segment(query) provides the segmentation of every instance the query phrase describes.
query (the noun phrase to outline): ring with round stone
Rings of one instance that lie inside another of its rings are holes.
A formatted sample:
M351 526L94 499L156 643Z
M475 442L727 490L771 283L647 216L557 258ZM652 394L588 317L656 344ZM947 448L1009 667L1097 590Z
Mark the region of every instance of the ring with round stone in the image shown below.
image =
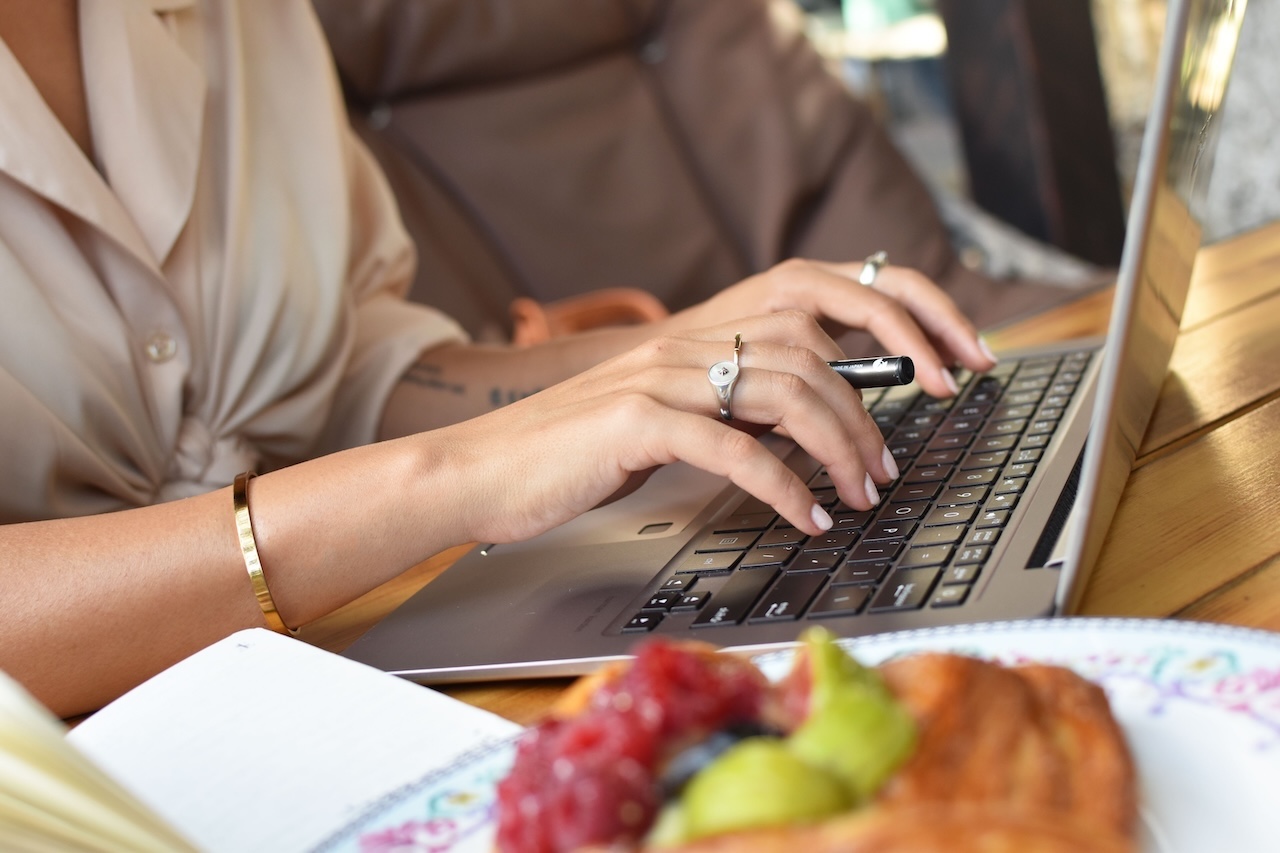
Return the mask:
M864 286L873 287L880 271L887 263L887 253L884 251L879 251L865 258L864 264L858 276L857 281Z
M708 378L716 393L721 418L726 421L732 420L732 394L740 372L739 360L742 345L741 334L737 334L734 341L733 361L723 361L713 364L708 372Z

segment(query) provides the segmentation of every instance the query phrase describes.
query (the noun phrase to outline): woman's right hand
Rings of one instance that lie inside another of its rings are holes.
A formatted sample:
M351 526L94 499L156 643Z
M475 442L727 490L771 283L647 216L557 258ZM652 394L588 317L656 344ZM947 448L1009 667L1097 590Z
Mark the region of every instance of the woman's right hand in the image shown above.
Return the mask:
M827 529L831 523L804 483L755 437L773 426L780 426L827 469L841 499L859 509L871 508L879 499L876 484L897 479L897 469L858 393L825 364L842 353L810 314L787 311L657 338L581 374L496 411L418 437L432 444L431 459L447 468L458 523L470 541L507 542L528 538L569 520L601 503L653 468L679 460L723 476L774 507L784 518L811 535ZM733 421L725 422L707 372L714 363L732 360L735 334L742 334L741 372L732 396Z

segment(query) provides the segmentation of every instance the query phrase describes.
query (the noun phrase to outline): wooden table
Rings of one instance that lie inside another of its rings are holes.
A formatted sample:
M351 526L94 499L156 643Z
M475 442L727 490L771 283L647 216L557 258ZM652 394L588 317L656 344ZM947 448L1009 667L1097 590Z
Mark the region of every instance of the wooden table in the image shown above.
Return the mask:
M1083 602L1080 614L1204 620L1280 631L1280 222L1203 249L1198 258L1187 310L1161 398ZM340 650L459 557L465 547L441 554L306 629L304 638L330 650ZM1109 293L1100 293L989 336L998 349L1103 332L1110 307ZM445 692L523 724L536 720L568 682L559 678L545 680L448 686Z

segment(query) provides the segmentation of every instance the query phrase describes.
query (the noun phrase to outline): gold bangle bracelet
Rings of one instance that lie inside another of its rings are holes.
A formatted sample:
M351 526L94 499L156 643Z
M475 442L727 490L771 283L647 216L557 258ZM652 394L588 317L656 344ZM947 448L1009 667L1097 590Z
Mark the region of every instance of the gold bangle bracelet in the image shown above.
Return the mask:
M263 574L252 524L247 493L248 481L255 476L255 472L244 472L235 477L233 485L233 499L235 523L243 558L256 600L261 609L268 627L272 630L284 634L296 634L295 630L286 625L277 610Z

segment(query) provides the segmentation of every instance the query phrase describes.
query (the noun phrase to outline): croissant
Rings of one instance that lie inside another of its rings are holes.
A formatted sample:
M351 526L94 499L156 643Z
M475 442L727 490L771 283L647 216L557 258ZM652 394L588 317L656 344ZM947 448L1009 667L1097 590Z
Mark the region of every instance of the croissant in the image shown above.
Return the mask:
M959 853L998 851L1101 851L1136 850L1137 798L1136 770L1122 732L1114 719L1104 691L1067 668L1043 665L1006 666L960 655L928 653L896 658L876 668L891 694L915 722L916 736L912 751L867 804L816 822L727 832L660 848L675 853L811 853L873 851L945 851ZM554 710L560 720L569 720L595 706L626 674L630 663L624 662L577 681ZM776 686L760 681L764 692L756 714L770 727L795 725L796 680ZM747 661L716 652L704 644L681 644L682 650L718 673L749 668L735 676L763 679ZM619 839L597 845L600 850L644 849L642 841Z

